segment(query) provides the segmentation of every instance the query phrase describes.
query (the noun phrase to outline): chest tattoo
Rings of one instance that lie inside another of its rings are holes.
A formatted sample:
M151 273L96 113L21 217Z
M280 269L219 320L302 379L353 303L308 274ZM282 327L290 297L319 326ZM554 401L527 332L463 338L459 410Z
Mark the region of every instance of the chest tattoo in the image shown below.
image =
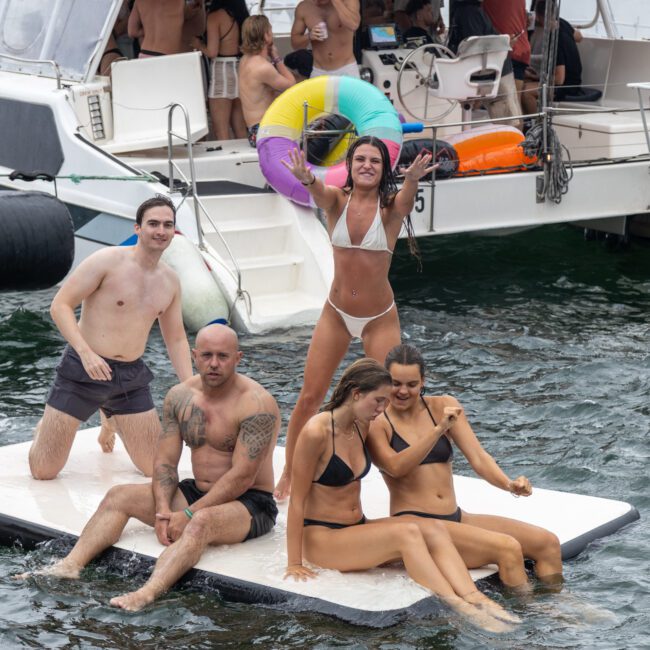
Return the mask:
M206 440L205 427L206 429L206 421L204 411L193 403L189 403L179 417L180 431L182 438L190 448L194 449L203 446Z

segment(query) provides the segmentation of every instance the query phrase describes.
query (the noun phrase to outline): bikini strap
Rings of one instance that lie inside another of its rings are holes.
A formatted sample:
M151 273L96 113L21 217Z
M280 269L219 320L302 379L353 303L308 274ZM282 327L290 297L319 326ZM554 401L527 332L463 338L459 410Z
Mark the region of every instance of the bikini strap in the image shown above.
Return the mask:
M362 446L366 447L365 446L365 442L363 438L357 423L355 420L353 423L356 430L362 443Z
M433 417L431 412L423 395L420 395L421 399L427 411L434 426L438 426L434 418Z
M333 451L333 455L335 455L335 435L334 426L333 409L330 411L331 415L331 419L332 437Z
M393 432L396 433L396 430L392 422L388 416L386 410L384 410L383 414L390 425Z
M233 18L232 22L226 33L221 36L221 39L224 39L231 31L236 21L234 17Z

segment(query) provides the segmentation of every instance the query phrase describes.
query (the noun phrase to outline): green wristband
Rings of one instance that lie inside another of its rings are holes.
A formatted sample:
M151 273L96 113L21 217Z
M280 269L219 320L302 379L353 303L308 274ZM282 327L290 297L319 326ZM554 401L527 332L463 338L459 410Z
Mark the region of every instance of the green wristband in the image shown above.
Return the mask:
M185 508L183 512L184 512L189 519L190 519L193 517L193 513L188 507L186 508Z

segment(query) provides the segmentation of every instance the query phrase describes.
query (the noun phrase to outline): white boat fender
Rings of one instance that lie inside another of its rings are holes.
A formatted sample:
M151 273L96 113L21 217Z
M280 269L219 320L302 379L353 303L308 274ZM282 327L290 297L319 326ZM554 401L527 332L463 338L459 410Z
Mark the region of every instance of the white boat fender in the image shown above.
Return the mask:
M0 191L0 226L2 233L0 240L0 291L33 290L52 287L64 278L70 269L74 258L74 229L72 219L65 203L53 196L42 192L24 191Z
M208 324L217 323L227 324L229 312L228 305L216 281L197 247L191 241L181 234L177 233L162 257L163 261L173 268L178 275L181 287L181 296L183 319L187 330L195 332Z

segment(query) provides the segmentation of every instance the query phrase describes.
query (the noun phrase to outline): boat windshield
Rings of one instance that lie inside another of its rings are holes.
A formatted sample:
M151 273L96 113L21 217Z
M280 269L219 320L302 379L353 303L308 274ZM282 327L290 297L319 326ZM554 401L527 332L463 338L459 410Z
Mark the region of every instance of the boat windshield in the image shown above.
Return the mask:
M38 62L53 61L58 64L63 80L87 81L94 73L103 48L123 0L0 0L0 69L51 77L57 76L53 65Z

